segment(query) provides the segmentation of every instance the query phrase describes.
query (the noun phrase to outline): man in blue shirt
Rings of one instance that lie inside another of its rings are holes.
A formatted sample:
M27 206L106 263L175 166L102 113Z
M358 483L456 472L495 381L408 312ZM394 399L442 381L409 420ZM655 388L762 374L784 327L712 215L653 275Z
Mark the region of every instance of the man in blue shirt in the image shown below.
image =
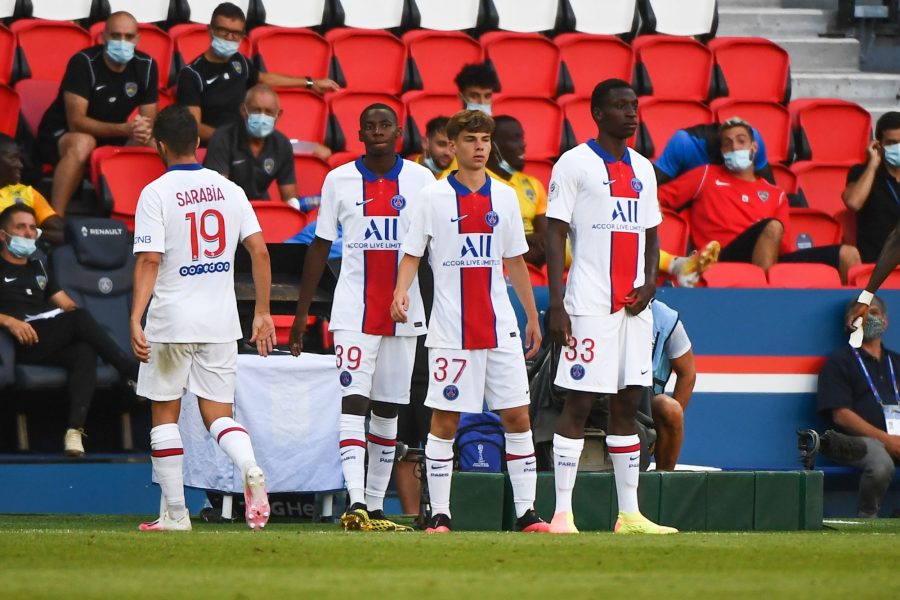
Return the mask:
M720 148L719 124L702 124L676 131L667 143L654 165L659 186L696 167L708 164L723 164ZM764 141L755 127L752 131L754 140L758 147L754 161L754 169L757 175L774 184L774 177L768 162Z

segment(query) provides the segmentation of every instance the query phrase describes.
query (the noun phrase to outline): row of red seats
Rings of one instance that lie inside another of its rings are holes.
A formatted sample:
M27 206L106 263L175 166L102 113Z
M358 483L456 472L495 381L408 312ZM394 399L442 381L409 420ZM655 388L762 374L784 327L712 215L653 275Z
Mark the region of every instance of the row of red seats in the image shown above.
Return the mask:
M759 288L763 287L786 288L839 288L843 287L837 270L829 265L814 263L781 263L773 265L767 272L754 264L740 263L718 263L704 273L703 278L708 288ZM866 286L875 264L861 264L851 268L848 273L848 283L846 287L857 289ZM882 285L880 289L900 289L900 268L891 273Z

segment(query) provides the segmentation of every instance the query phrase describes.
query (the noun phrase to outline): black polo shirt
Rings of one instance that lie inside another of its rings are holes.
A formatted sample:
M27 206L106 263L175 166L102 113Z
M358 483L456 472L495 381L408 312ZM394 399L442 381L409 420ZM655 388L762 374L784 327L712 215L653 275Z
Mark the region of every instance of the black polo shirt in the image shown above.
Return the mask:
M202 54L179 72L177 83L177 101L179 105L200 107L203 123L214 128L241 120L240 107L244 100L247 90L258 83L258 71L247 58L237 52L223 63L211 62Z
M859 363L849 345L844 345L827 360L818 377L818 411L825 417L830 419L832 410L840 408L849 408L869 423L882 431L887 431L882 407L875 398ZM892 404L896 402L887 361L889 356L896 374L900 378L900 355L884 348L882 354L882 359L878 361L862 349L858 351L879 394L885 404Z
M104 59L104 45L97 45L78 52L69 61L57 97L45 113L39 126L38 137L57 139L68 130L64 99L64 92L70 92L88 100L87 116L106 123L125 123L136 107L158 102L158 74L156 62L147 54L136 50L133 59L127 63L123 71L119 74L109 68ZM128 138L112 138L101 140L103 144L124 144Z
M238 121L218 128L210 140L204 162L204 166L225 176L241 187L250 199L269 200L267 190L274 179L279 185L290 185L296 183L292 145L285 135L276 130L266 137L259 156L254 156L250 147L249 136L244 121Z
M27 315L36 315L57 308L49 303L49 298L61 290L54 280L49 277L49 270L37 259L31 259L24 265L17 265L9 262L0 255L0 314L8 315L23 321Z
M863 262L870 263L876 262L886 239L900 220L900 184L888 172L882 163L877 170L870 193L863 207L856 213L857 233L857 243ZM862 176L866 168L866 163L852 166L847 175L847 184L855 182Z

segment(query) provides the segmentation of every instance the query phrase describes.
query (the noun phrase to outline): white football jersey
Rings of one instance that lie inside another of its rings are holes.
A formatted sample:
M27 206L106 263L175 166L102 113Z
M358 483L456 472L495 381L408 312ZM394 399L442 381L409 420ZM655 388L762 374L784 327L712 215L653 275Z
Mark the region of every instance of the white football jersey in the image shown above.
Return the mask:
M221 175L199 165L174 165L163 175L146 186L141 193L135 215L134 253L157 252L163 255L149 307L145 333L147 341L173 343L222 343L237 340L242 336L238 315L234 287L234 256L238 243L261 229L253 209L242 189Z
M662 220L657 197L657 183L652 163L629 147L621 161L617 160L602 149L593 139L564 153L553 167L548 197L547 217L568 223L572 254L572 261L567 282L564 304L569 315L601 315L614 313L625 306L625 298L632 290L644 284L644 258L646 230L658 226Z
M426 343L427 347L455 349L481 349L521 345L516 317L510 302L504 277L502 259L523 255L528 251L516 191L508 185L501 185L488 176L482 188L473 193L452 175L425 188L403 245L403 253L421 257L427 247L434 276L434 300Z
M324 180L315 236L331 241L337 238L339 225L342 233L342 257L340 274L334 294L330 325L331 330L351 330L373 335L417 336L426 332L425 314L417 279L410 289L410 318L406 324L396 324L389 314L396 284L401 244L408 229L413 208L419 203L422 188L434 182L434 177L428 168L398 157L395 166L382 179L365 167L361 158L332 170Z

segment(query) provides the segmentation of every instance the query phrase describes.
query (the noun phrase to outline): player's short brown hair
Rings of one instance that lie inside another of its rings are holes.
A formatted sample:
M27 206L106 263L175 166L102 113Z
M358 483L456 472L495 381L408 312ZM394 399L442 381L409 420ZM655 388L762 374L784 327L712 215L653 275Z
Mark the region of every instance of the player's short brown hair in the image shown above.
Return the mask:
M172 151L175 155L182 156L193 155L196 150L198 139L198 126L197 121L186 106L174 104L161 109L153 125L153 134L158 142L164 142Z
M744 128L749 136L753 137L753 130L751 124L738 116L732 116L722 123L719 129L719 133L720 139L723 132L733 128Z
M450 118L446 128L447 135L449 139L456 139L462 132L479 133L486 133L493 134L495 128L495 124L493 118L484 112L479 110L470 110L466 109L458 112Z

